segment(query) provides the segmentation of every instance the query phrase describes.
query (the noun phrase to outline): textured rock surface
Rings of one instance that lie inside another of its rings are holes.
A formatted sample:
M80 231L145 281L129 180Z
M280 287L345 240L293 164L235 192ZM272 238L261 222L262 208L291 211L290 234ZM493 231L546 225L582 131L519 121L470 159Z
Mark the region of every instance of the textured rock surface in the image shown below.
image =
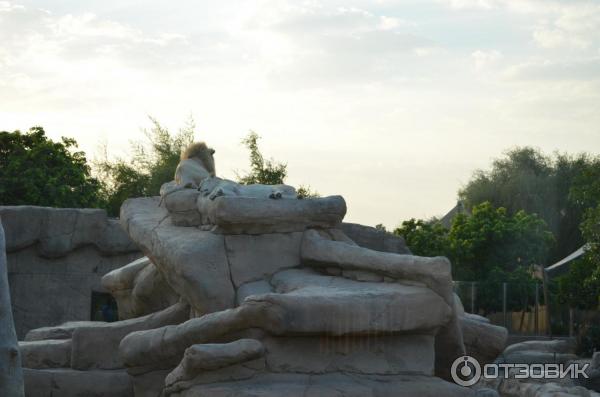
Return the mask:
M463 336L463 340L465 345L466 353L478 360L480 364L491 363L501 354L505 347L508 336L506 328L497 326L480 321L474 320L466 316L460 317L460 324Z
M3 224L4 220L0 216L0 395L13 396L18 397L23 396L23 377L21 369L21 359L13 319L10 293L7 275L7 264L5 238Z
M465 353L460 326L458 319L455 299L452 289L451 264L446 257L431 258L380 252L337 241L329 240L315 230L307 230L304 234L301 249L301 256L304 263L321 268L338 267L343 270L362 271L367 271L394 279L418 283L426 286L444 300L450 309L450 314L447 320L442 325L436 337L436 375L450 380L449 368L454 360ZM430 308L425 303L423 307Z
M124 368L119 355L119 344L125 336L135 331L158 328L168 325L181 323L189 318L189 308L187 304L180 303L162 311L138 318L108 323L97 323L93 325L76 328L72 335L71 368L82 370L93 368L106 369L113 369Z
M93 209L65 209L25 206L2 206L0 211L5 227L8 251L8 270L14 314L15 326L19 340L31 329L64 323L69 321L92 320L92 292L106 292L99 281L103 275L141 256L139 250L127 235L116 220L108 219L104 211Z
M70 388L66 395L107 395L104 386L98 388L94 381L115 382L111 395L162 396L260 397L303 396L468 396L476 393L434 377L446 376L452 360L464 354L463 333L470 345L483 356L491 356L502 340L483 340L479 333L489 331L491 326L465 314L452 292L451 265L445 257L427 258L411 255L402 239L365 226L340 224L347 209L341 196L298 200L292 187L258 185L244 186L218 178L203 179L199 190L175 188L159 198L129 199L121 207L121 226L146 257L105 275L102 285L117 298L123 316L132 318L112 323L79 323L30 332L23 349L31 366L71 366L67 369L40 369L27 373L33 390L59 395L61 386ZM31 244L45 245L46 257L64 251L101 250L100 236L95 234L96 244L79 244L92 236L73 236L81 217L77 215L73 221L65 221L46 238L40 238ZM122 366L127 366L128 383L122 382ZM179 298L181 303L156 313Z
M165 385L168 387L177 382L193 379L199 372L214 370L257 359L265 354L265 349L262 343L256 340L250 339L240 339L236 341L224 344L213 344L193 345L186 349L182 360L178 366L165 378Z
M113 270L102 278L102 285L114 296L117 301L120 319L127 319L141 316L155 312L166 308L174 304L179 300L179 296L169 285L158 269L147 257L143 257L121 268Z
M26 342L27 341L19 342L19 347L22 358L22 366L25 368L39 369L48 368L63 368L70 367L71 359L71 339L61 339L59 340L46 340Z
M172 193L164 196L165 207L171 215L172 221L175 225L182 226L197 226L202 224L202 217L199 211L198 212L197 200L201 193L196 189L179 189Z
M251 282L241 285L236 292L236 303L238 306L242 304L247 297L251 295L261 295L267 293L273 292L273 288L269 282L265 280L261 280L257 281Z
M507 356L515 352L524 351L534 351L554 353L574 353L576 346L574 340L560 339L546 341L544 340L537 340L521 342L507 346L503 353L506 357Z
M153 371L136 374L129 373L133 385L134 395L136 397L161 397L161 395L165 386L165 377L171 372L171 369L154 371Z
M400 254L412 254L402 237L376 229L376 228L353 223L347 223L345 222L341 224L341 230L352 240L361 247L363 247L378 251L395 253Z
M289 233L266 234L256 235L225 235L225 245L233 282L236 287L248 282L268 278L273 274L282 269L300 266L300 246L303 234L302 232Z
M438 378L421 376L398 375L392 376L368 376L352 374L339 374L309 375L299 374L281 375L265 374L256 376L250 379L230 383L200 384L179 393L170 393L169 397L279 397L283 396L290 397L411 397L417 396L422 397L469 397L475 395L473 391L445 382Z
M524 363L566 363L572 360L576 360L574 341L568 340L552 340L548 341L528 341L514 344L507 347L502 353L500 359L502 362L519 364Z
M124 370L110 371L79 371L68 369L24 369L25 387L27 397L105 397L133 397L133 390L130 378Z
M26 341L54 340L63 339L71 339L73 332L78 328L89 326L94 326L102 323L99 322L84 321L78 322L69 322L55 326L45 327L34 329L27 333L24 339Z
M209 221L218 227L214 231L229 234L255 234L302 231L309 227L332 228L339 226L346 212L346 203L340 195L321 198L300 200L294 199L282 199L278 200L240 197L219 197L212 201L204 198L205 202L211 201L207 209Z
M208 313L233 307L235 300L235 291L231 279L225 248L225 236L194 228L174 226L168 217L168 212L158 206L158 198L146 198L126 200L121 209L121 221L133 240L137 242L152 261L157 266L171 288L187 300L197 314Z
M175 191L165 197L166 207L160 207L156 198L126 200L121 210L121 222L133 240L139 245L167 282L193 309L193 318L181 324L133 332L121 339L119 352L141 395L206 396L322 396L475 395L472 391L454 386L431 375L445 375L455 358L464 354L462 320L471 332L469 342L478 349L483 342L476 332L488 329L489 325L467 317L453 294L450 263L445 257L425 258L410 255L401 239L356 225L345 228L355 235L354 239L344 233L340 224L345 212L344 200L337 196L314 200L250 198L227 194L210 198L192 191ZM116 278L113 283L123 290L139 281L131 282L134 271L125 268L123 280ZM195 195L201 227L188 227L198 222L192 206ZM494 350L497 346L487 340L486 350ZM168 370L165 389L160 383ZM261 191L272 187L258 186Z
M297 373L316 374L338 372L368 374L404 374L409 373L433 376L434 370L434 336L425 334L421 335L414 334L401 337L393 336L358 336L354 335L338 337L327 336L305 337L266 337L263 342L267 349L266 361L270 371L284 373Z
M335 196L313 199L297 200L294 188L284 185L273 186L257 185L237 185L234 190L242 189L249 194L244 195L242 191L235 194L211 198L196 189L177 189L164 196L164 206L170 214L173 224L179 226L190 226L213 225L216 232L228 234L257 234L302 231L309 227L318 227L329 228L339 226L346 212L346 204L341 196ZM274 200L268 197L272 191L281 191L283 198Z
M376 283L358 282L341 278L322 276L308 270L287 270L274 275L272 282L278 293L250 296L237 308L205 315L176 326L170 326L159 329L132 333L121 342L121 353L127 366L142 366L178 362L186 348L192 344L208 343L220 337L237 331L254 328L261 328L274 335L338 335L394 332L433 333L440 325L448 322L452 314L450 307L436 294L424 287L386 283ZM429 307L423 312L422 307Z
M139 251L138 249L120 226L117 220L108 219L105 211L97 209L78 209L25 206L0 206L0 215L5 228L6 236L6 248L9 253L20 250L39 243L38 251L41 256L54 257L64 256L79 247L92 244L101 254L112 255Z
M431 258L380 252L324 238L316 230L309 230L304 233L301 249L301 256L304 263L320 267L334 266L347 270L369 271L394 278L409 281L415 281L426 285L442 297L451 306L454 300L452 290L451 268L450 263L446 258L442 257Z
M500 383L499 390L501 396L506 397L599 397L600 394L584 388L580 386L566 385L553 382L543 383L533 382L529 382L525 380L512 378L504 380Z
M588 378L580 377L574 381L576 384L595 391L600 392L600 352L595 352L591 360L577 360L580 364L584 364L589 363L589 366L585 372L588 376Z

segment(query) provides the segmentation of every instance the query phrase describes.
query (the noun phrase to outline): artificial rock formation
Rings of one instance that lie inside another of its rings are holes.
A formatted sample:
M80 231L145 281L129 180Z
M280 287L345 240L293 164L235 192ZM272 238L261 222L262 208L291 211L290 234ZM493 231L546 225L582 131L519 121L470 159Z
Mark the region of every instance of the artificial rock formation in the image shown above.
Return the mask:
M32 206L0 206L0 215L4 224L11 298L16 332L19 339L23 339L29 330L47 326L55 326L68 321L89 321L93 293L107 293L101 284L101 276L142 256L137 246L126 234L117 220L108 218L105 210L95 209L56 208Z
M201 154L186 153L177 180L162 187L162 197L129 199L121 207L121 225L146 256L105 276L102 284L113 293L128 320L102 325L76 323L29 332L27 345L22 345L30 366L39 366L35 375L44 381L68 378L73 372L115 376L115 382L122 382L123 370L129 375L130 384L118 383L121 392L137 396L212 396L290 396L470 396L476 393L446 381L452 361L465 353L464 329L472 330L467 349L477 351L486 340L471 335L492 326L484 323L469 328L452 291L451 267L448 259L412 256L401 240L389 238L378 231L358 225L342 225L347 203L339 196L298 200L292 186L243 186L214 176L213 152L205 145L198 145ZM502 334L484 354L489 357L502 341ZM44 379L39 371L52 371ZM69 369L55 369L68 363Z
M0 221L0 395L20 397L24 394L23 384L23 376L21 368L20 352L18 348L12 313L12 309L7 276L7 262L5 248L5 238L1 218Z

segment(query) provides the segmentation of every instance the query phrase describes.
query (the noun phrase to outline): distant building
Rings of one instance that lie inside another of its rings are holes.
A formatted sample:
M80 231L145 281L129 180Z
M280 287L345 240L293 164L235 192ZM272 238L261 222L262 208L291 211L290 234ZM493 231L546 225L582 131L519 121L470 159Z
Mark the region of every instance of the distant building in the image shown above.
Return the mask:
M460 214L464 214L468 216L470 215L470 213L464 204L462 200L458 200L456 205L445 215L438 221L446 228L450 228L455 217Z

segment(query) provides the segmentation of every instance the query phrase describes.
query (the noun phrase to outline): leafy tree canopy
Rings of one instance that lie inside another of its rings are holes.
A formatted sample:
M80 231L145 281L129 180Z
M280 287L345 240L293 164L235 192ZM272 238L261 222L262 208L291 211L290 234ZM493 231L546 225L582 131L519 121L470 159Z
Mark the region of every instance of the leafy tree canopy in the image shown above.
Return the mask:
M96 179L92 177L84 153L76 150L77 146L76 140L64 137L56 143L47 137L42 127L34 127L25 133L18 131L10 132L4 131L0 132L0 205L34 205L60 207L96 207L100 204L99 193L102 184Z
M102 198L105 207L111 215L118 216L121 204L128 198L135 197L155 196L159 194L160 188L163 184L172 180L183 149L193 142L195 126L194 121L190 118L183 128L176 134L171 133L154 118L150 118L153 126L148 130L143 130L147 141L132 143L132 157L128 159L119 158L115 160L109 160L107 155L95 164L99 176L104 183Z
M454 280L481 282L478 296L478 305L485 312L498 310L503 282L509 282L519 291L514 291L509 306L515 309L523 309L533 302L530 296L534 282L529 270L531 265L538 264L546 256L553 239L544 221L536 215L520 211L511 216L504 207L496 208L488 201L474 207L470 216L462 214L455 218L450 229L446 228L436 220L426 221L412 219L404 222L393 233L403 236L414 254L426 256L446 256L452 261Z
M575 307L581 309L594 309L598 308L600 296L600 204L595 207L589 208L586 212L581 227L582 233L586 243L587 241L585 254L571 263L568 273L558 278L559 288L559 296L561 300L569 304L570 307ZM591 190L596 188L592 182L588 187ZM586 196L589 194L581 192Z
M242 140L242 144L249 150L250 164L250 171L243 175L237 174L238 182L242 184L265 184L269 185L284 184L287 176L287 163L278 162L273 159L265 159L258 145L258 141L260 137L256 132L252 131ZM308 198L319 197L319 193L313 190L308 186L300 185L297 190L297 194L299 198Z
M448 237L449 229L446 228L435 219L429 221L413 219L402 222L402 225L394 230L394 234L399 235L404 237L406 243L411 250L413 254L421 256L450 256L449 238Z
M535 214L529 214L524 211L519 211L511 216L504 207L496 208L489 202L485 202L474 207L470 216L463 214L458 215L453 222L448 236L451 254L454 258L453 263L457 270L458 279L474 281L484 279L492 268L497 267L508 272L513 271L522 266L528 267L543 262L554 240L544 221Z
M496 207L505 207L511 216L521 210L538 215L544 220L555 237L556 243L543 263L550 264L566 256L580 247L584 243L579 228L589 199L582 196L580 186L600 172L600 162L596 159L584 154L573 156L556 153L550 157L529 146L508 151L505 156L494 161L490 170L475 172L474 176L460 192L459 196L468 208L472 208L481 203L488 201Z
M258 143L260 137L256 132L252 131L242 140L243 145L249 150L250 160L250 171L244 175L238 175L238 182L242 184L267 184L272 185L279 184L283 184L287 174L287 164L275 161L274 159L265 159L260 150Z

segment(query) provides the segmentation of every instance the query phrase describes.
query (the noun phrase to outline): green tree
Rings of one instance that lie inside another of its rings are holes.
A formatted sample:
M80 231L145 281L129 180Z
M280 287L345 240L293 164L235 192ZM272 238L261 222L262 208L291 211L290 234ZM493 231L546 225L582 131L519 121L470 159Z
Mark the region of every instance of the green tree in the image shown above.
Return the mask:
M443 256L452 257L448 236L449 230L436 220L427 221L412 219L402 222L401 226L394 230L394 234L402 236L413 254L421 256Z
M278 162L273 159L265 159L258 145L258 141L260 137L256 132L252 131L242 140L242 144L249 150L250 164L250 171L243 175L237 174L238 182L242 184L264 184L269 185L284 184L287 176L287 163ZM297 190L297 194L299 199L308 198L312 198L319 197L319 193L313 190L308 186L300 185Z
M34 205L60 207L96 207L100 205L99 194L101 187L101 183L91 175L84 153L76 150L77 144L74 139L64 137L58 142L53 141L47 137L42 127L33 127L26 134L19 131L10 132L4 131L0 132L0 205Z
M155 196L159 194L160 188L163 184L172 180L183 149L193 142L195 125L191 118L177 134L172 134L155 119L150 117L152 127L148 130L144 130L146 141L132 143L132 159L119 158L115 160L109 160L106 154L102 160L96 162L96 168L97 172L104 183L103 196L104 205L110 215L118 215L121 205L126 198L136 197Z
M584 243L579 228L583 216L584 208L573 199L571 192L585 173L598 168L598 160L584 154L573 156L558 153L548 157L534 148L524 147L508 151L505 156L494 161L489 171L476 171L473 177L458 194L469 209L488 200L496 207L505 207L510 215L515 214L520 210L539 215L546 223L557 240L543 263L550 264L566 256L580 247Z
M565 302L571 307L582 309L597 309L599 304L600 294L600 205L586 211L585 218L581 225L582 233L586 241L586 250L584 255L571 263L567 274L558 277L559 293L560 299ZM593 183L590 188L594 188Z
M250 160L250 171L244 175L237 175L239 183L244 184L269 184L267 185L283 184L287 174L287 164L278 162L273 159L265 159L260 150L258 143L260 137L256 132L252 131L242 140L242 144L249 150Z
M570 307L582 309L596 309L599 303L600 291L600 159L590 160L587 167L575 177L575 182L570 190L570 200L583 212L582 221L580 225L581 234L586 244L586 250L584 255L571 263L567 274L558 277L559 297L562 301L568 303Z
M510 283L511 295L508 304L510 309L525 309L533 303L534 280L529 270L532 264L539 264L541 259L545 257L553 239L543 220L536 215L520 211L511 216L505 208L496 208L488 201L474 207L470 216L461 213L454 220L450 229L445 228L438 220L425 221L412 219L404 222L393 233L403 236L414 254L426 256L447 256L453 264L453 276L455 280L466 281L475 281L479 283L477 302L480 309L486 312L500 310L503 282Z
M489 271L485 277L478 283L477 290L477 306L485 315L495 312L500 312L503 308L503 284L507 282L507 300L506 305L508 310L521 311L526 311L534 304L535 285L536 281L532 276L529 270L526 266L519 266L511 271L507 271L498 266L494 266Z
M494 267L498 267L506 271L512 271L521 266L527 266L543 263L553 241L553 236L542 219L535 214L528 214L524 211L519 211L511 217L505 207L495 208L490 202L485 202L474 207L470 216L460 214L454 220L449 233L450 250L458 279L472 281L483 280Z

